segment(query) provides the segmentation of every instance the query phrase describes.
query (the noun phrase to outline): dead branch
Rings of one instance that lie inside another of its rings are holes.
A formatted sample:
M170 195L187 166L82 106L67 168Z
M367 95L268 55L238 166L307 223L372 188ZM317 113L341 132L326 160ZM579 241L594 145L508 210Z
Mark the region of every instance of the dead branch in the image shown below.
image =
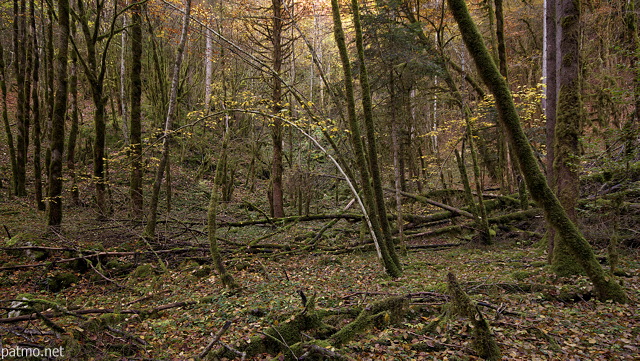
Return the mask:
M80 260L87 260L91 258L114 256L138 256L152 254L167 254L178 253L197 252L199 251L204 252L208 252L208 249L204 248L184 248L180 249L175 249L152 251L120 252L116 251L112 252L104 252L90 253L93 251L79 251L79 253L88 252L89 254L77 257L63 259L47 262L32 264L8 266L0 267L0 271L39 267L47 267L62 263L67 263Z
M217 332L212 340L205 348L196 358L201 359L205 357L209 353L212 348L220 339L225 332L229 329L231 325L231 321L226 321L222 328Z
M123 314L147 314L154 313L169 309L182 307L198 303L195 301L185 301L183 302L179 302L158 306L146 311L145 310L129 309L122 310L108 309L91 309L77 310L73 311L73 315L100 314L116 313ZM32 313L30 314L17 316L13 317L3 318L0 319L0 324L7 323L14 323L32 320L39 318L38 313ZM40 315L47 318L58 317L67 314L59 311L48 311L46 312L41 312Z

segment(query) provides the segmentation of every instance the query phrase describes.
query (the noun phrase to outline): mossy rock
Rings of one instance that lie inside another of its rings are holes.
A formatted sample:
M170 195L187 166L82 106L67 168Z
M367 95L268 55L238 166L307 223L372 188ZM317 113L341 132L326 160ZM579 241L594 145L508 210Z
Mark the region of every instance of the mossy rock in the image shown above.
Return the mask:
M323 256L318 260L318 264L321 266L341 265L342 263L340 259L334 256Z
M530 277L532 273L531 272L523 271L515 271L511 273L511 277L515 280L518 281L522 281Z
M212 267L208 265L198 267L196 270L195 269L192 273L193 276L197 278L202 278L206 277L210 275L212 271Z
M151 265L145 264L137 267L130 275L131 277L141 279L148 278L154 275L155 275L155 270Z
M63 272L55 275L51 277L48 277L45 281L45 287L48 291L53 292L58 292L71 286L79 281L78 276L73 273L67 272Z

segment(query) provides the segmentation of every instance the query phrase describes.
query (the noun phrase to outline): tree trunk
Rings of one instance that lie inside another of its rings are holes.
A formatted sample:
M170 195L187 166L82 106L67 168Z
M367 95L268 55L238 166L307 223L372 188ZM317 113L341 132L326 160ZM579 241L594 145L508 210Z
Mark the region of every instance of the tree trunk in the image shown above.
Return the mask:
M558 22L556 27L557 35L556 42L557 102L553 167L554 171L557 197L572 221L576 221L575 209L579 195L580 144L581 120L583 116L581 93L579 45L580 35L580 3L576 0L557 0L556 9ZM552 262L552 268L557 275L568 276L580 272L580 267L571 259L569 250L562 237L556 236Z
M71 103L70 105L71 113L70 117L71 121L67 146L67 167L69 171L72 184L71 187L72 198L75 205L80 205L79 194L79 190L77 186L77 179L75 157L75 152L77 144L77 138L79 131L78 84L77 65L77 54L71 51L70 76L69 92L71 96ZM72 38L75 34L75 21L71 20L70 28Z
M6 77L7 79L4 57L4 49L0 41L0 91L2 91L2 97L3 107L2 116L6 134L10 160L12 174L10 192L15 194L17 174L16 153L11 128L8 117L7 94Z
M284 58L283 50L283 39L282 39L284 27L283 22L283 4L282 0L272 0L272 9L273 13L272 24L272 62L273 70L275 74L272 78L272 92L273 114L277 116L283 108L282 103L282 85L280 77ZM283 147L282 122L278 117L274 117L271 132L273 147L273 152L271 176L271 196L272 216L279 218L284 217L283 190L282 178L283 176Z
M528 188L533 198L543 210L547 221L552 224L558 234L568 246L576 262L580 264L593 283L596 296L601 300L610 300L627 303L628 299L622 288L610 275L606 274L596 259L592 249L575 224L571 220L557 198L548 185L521 125L520 119L504 77L499 72L485 45L482 37L470 16L464 0L448 0L449 6L458 24L464 41L475 62L479 72L485 83L494 95L497 107L509 140L513 148Z
M227 271L218 248L217 241L217 213L219 196L222 186L222 179L226 168L225 164L227 160L227 147L229 130L228 127L225 131L222 142L222 150L217 163L215 175L209 203L207 219L208 219L208 237L213 265L220 277L224 286L231 289L237 289L239 286L234 279L231 274Z
M629 41L630 67L634 75L633 84L634 109L628 120L624 125L625 155L625 159L627 163L627 168L629 168L629 163L635 159L640 149L640 55L640 39L637 8L636 0L626 0L625 22L630 37Z
M545 97L543 100L544 111L546 122L546 157L545 164L547 181L552 189L556 189L553 163L555 158L554 153L557 99L556 74L556 0L545 0L544 21L544 46L543 69L545 89ZM548 263L552 262L554 246L555 246L555 231L549 224L547 231L547 241Z
M187 39L187 35L191 10L191 0L186 0L186 2L180 38L175 60L170 91L167 114L164 129L163 148L161 157L155 177L152 196L150 201L149 214L143 237L152 239L155 238L155 229L157 217L157 211L159 200L159 195L169 157L171 132L174 119L176 115L177 99L178 88L180 80L180 71Z
M62 193L63 177L62 170L64 143L65 127L65 119L67 100L67 75L68 49L70 29L69 22L69 0L58 0L58 24L57 53L55 61L56 79L56 88L55 99L51 124L51 135L50 139L51 159L49 172L48 213L48 226L57 228L61 225L62 217Z
M348 56L344 32L343 30L339 6L337 0L331 0L334 25L334 36L338 47L343 69L347 110L347 115L350 132L350 139L354 149L358 169L360 177L362 190L369 215L373 237L377 240L376 244L379 249L379 253L386 272L393 277L397 277L401 275L401 269L393 248L393 244L384 238L380 219L384 214L379 212L380 208L377 207L373 188L370 179L370 173L364 147L360 133L360 125L357 120L355 100L350 61ZM354 21L357 8L354 8ZM375 153L369 157L376 157ZM389 248L390 243L392 247L391 252Z
M46 207L43 197L42 175L41 162L41 123L39 91L39 82L40 60L38 53L38 38L35 20L35 0L31 0L29 5L30 17L30 22L33 39L32 40L32 52L33 60L32 83L33 81L32 95L33 109L32 107L34 129L33 136L33 163L34 177L35 199L38 210L44 211Z
M204 102L205 108L205 112L211 111L212 84L213 76L213 34L210 29L206 29L205 32L206 46L204 63L205 61L205 97Z
M131 34L130 39L131 55L130 80L131 84L130 95L130 151L129 155L131 163L130 186L130 197L131 201L130 208L132 216L141 219L143 212L143 186L142 149L142 130L141 123L142 117L141 110L142 88L142 79L141 75L142 71L142 16L141 18L142 5L138 4L132 8L131 19Z
M26 196L26 168L27 158L29 123L29 90L27 78L28 73L27 70L27 37L25 25L25 1L13 0L13 11L14 15L13 24L14 66L14 72L17 84L17 104L16 117L17 123L16 146L16 163L15 186L14 193L18 196Z
M119 99L122 124L123 138L125 145L130 145L130 133L127 121L129 120L129 112L127 98L126 84L127 66L126 67L128 38L127 34L129 23L128 14L124 12L123 16L122 25L123 29L125 29L121 34L120 74L120 90ZM128 1L125 1L125 6L128 6Z

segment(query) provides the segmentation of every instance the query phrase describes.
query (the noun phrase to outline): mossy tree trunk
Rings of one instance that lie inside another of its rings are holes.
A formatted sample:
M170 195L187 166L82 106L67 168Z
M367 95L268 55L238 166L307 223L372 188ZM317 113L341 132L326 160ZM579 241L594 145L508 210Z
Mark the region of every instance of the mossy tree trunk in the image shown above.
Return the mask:
M71 122L67 144L67 168L69 172L69 177L72 183L71 186L71 190L73 202L76 206L80 204L79 195L79 190L77 184L76 162L75 158L78 134L79 134L79 113L77 61L77 54L71 51L70 58L69 93L71 97L70 102L70 118ZM70 19L70 36L74 38L76 31L75 20Z
M31 0L29 4L30 20L30 26L32 34L32 43L31 48L33 59L32 81L33 85L31 92L33 107L32 105L33 122L34 130L32 135L33 139L33 165L34 177L35 199L38 210L45 210L46 206L43 199L43 185L42 178L41 155L42 144L41 139L42 134L41 127L41 113L39 93L40 67L40 60L38 42L38 34L35 19L35 0Z
M170 153L170 142L172 127L176 113L178 89L180 81L180 71L183 59L184 50L186 46L188 29L191 10L191 0L186 0L185 9L183 18L180 38L178 47L176 53L172 77L172 81L170 90L168 107L164 127L164 133L162 153L159 165L155 176L149 208L149 213L143 236L151 239L155 238L155 230L160 191L169 159Z
M555 179L553 165L555 157L554 145L555 139L556 110L557 106L556 69L556 0L545 0L544 5L544 53L543 74L545 87L544 110L546 122L545 128L546 134L546 156L545 163L547 180L552 188L555 189ZM546 233L547 242L548 262L551 263L553 256L553 251L555 244L555 232L553 227L549 226Z
M135 217L140 218L143 213L143 190L142 139L142 130L141 123L142 117L141 110L142 88L142 53L143 49L142 24L142 5L138 4L132 7L131 20L131 35L129 39L130 43L131 53L130 82L131 80L130 95L130 150L129 155L131 162L130 185L130 203L131 215Z
M634 109L624 127L625 153L625 159L629 168L629 162L636 158L640 149L639 139L640 133L640 47L639 20L637 11L638 7L636 0L627 0L625 6L626 8L624 21L627 28L630 39L629 38L630 66L634 76L633 85Z
M8 117L7 93L6 78L6 71L4 59L4 49L0 41L0 91L2 91L2 97L3 106L2 117L7 139L7 144L9 148L9 154L12 174L11 183L11 193L15 193L16 185L15 183L17 178L16 175L17 169L15 145L14 146L13 136Z
M331 0L334 29L334 35L338 48L343 70L348 121L350 133L350 138L354 151L366 207L369 213L372 232L378 241L379 253L386 272L393 277L401 276L401 268L391 239L384 237L384 231L380 218L385 218L385 213L379 211L384 209L384 204L377 205L374 190L371 181L371 173L368 165L371 158L377 157L376 152L367 156L360 131L360 125L357 119L353 81L350 61L347 50L338 1ZM360 21L356 16L358 10L357 5L354 9L354 22L358 19L356 27L357 29Z
M70 29L69 24L69 4L68 0L58 0L58 23L57 54L55 59L56 81L56 89L50 137L51 161L49 165L48 213L47 211L48 226L57 228L61 225L62 219L62 193L63 179L62 170L64 143L66 106L67 104L67 85L68 81L67 76L68 50Z
M596 259L592 249L575 224L569 217L556 196L547 183L523 129L510 92L504 78L499 72L484 43L483 39L470 15L464 0L448 0L448 4L458 24L464 41L475 62L482 79L494 95L497 107L509 140L519 164L529 190L535 202L543 209L546 218L569 248L575 260L583 269L593 283L596 296L601 300L613 300L619 302L627 302L628 298L620 285L610 275L606 274Z
M14 72L17 85L17 100L16 121L17 125L16 142L16 161L15 186L14 193L18 196L26 196L26 171L28 144L29 140L30 100L29 96L31 83L29 75L31 63L31 55L28 50L27 40L26 17L26 9L25 1L13 0L13 35L14 55L15 59L13 63L14 67Z
M207 216L208 222L208 237L213 264L221 279L224 286L231 289L239 288L239 286L229 272L225 268L217 243L217 216L219 197L222 191L223 183L223 178L225 177L227 157L228 140L229 136L229 130L225 128L225 133L222 142L222 150L216 166L216 172L211 193Z
M553 170L555 179L557 197L572 221L576 221L575 209L579 195L580 141L581 119L583 115L581 99L579 46L580 32L580 2L576 0L558 0L556 10L558 22L556 26L556 44L557 104L556 115ZM557 275L564 276L580 273L580 268L571 258L569 249L563 238L556 234L552 260L552 268Z
M272 78L272 92L273 114L278 115L284 107L282 103L283 95L281 75L283 63L285 56L285 46L283 43L283 33L285 29L283 18L285 14L283 0L272 0L272 9L273 14L271 31L272 53L272 62L274 74ZM283 188L283 129L282 122L278 117L274 117L271 132L273 147L271 178L270 200L272 216L278 218L284 217Z
M391 228L386 213L384 194L382 183L382 177L378 161L378 155L375 125L373 117L373 108L369 80L365 58L362 29L360 20L359 1L353 0L351 2L358 60L360 64L359 78L362 90L362 101L364 120L364 128L366 132L367 148L365 152L370 169L374 196L374 202L384 237L383 241L386 245L389 261L396 268L399 276L401 268L399 260L395 250L395 246L391 234Z

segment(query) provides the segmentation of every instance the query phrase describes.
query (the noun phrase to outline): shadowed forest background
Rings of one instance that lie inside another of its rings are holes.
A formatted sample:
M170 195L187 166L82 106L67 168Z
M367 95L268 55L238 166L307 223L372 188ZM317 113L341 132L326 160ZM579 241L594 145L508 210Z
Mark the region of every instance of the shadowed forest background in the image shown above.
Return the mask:
M0 146L0 347L64 348L64 359L111 360L458 360L635 359L640 351L640 318L636 309L640 293L640 42L638 1L512 0L447 1L163 0L6 0L0 2L0 107L3 126Z

